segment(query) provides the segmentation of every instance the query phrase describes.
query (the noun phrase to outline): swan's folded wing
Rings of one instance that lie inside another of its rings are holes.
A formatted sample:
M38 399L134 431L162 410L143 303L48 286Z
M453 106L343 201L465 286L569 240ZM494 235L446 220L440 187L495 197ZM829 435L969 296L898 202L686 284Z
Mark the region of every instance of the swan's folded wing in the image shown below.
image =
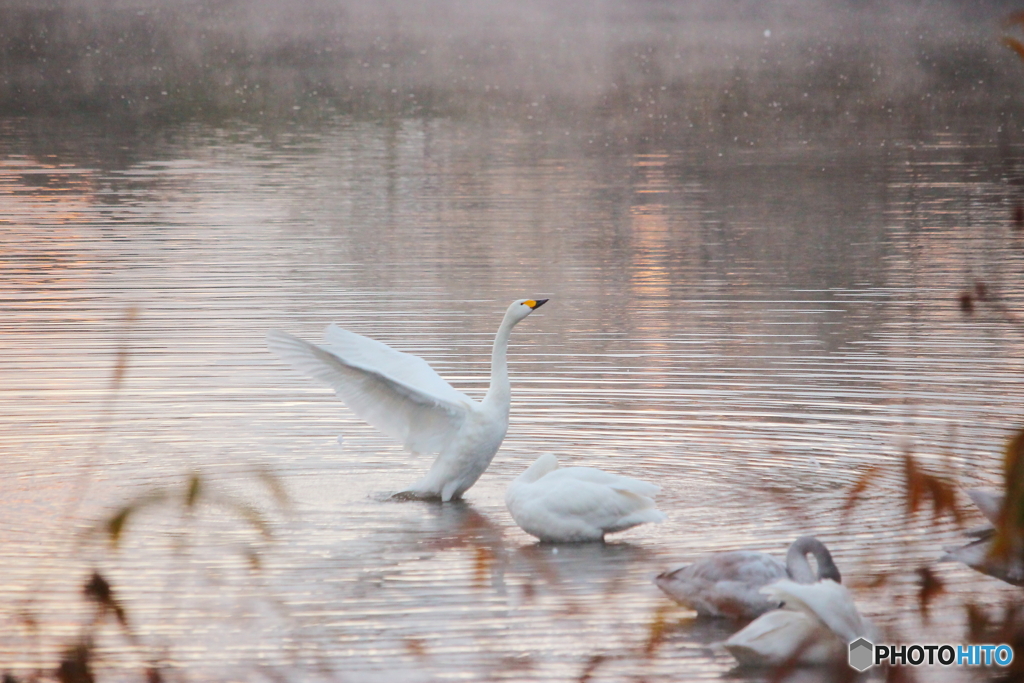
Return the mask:
M465 403L412 386L383 372L347 361L324 349L280 331L271 330L266 337L268 346L275 354L305 374L332 387L340 399L358 416L381 431L403 443L408 450L421 453L437 452L455 436L465 419L468 409ZM456 396L462 395L452 389Z
M680 569L680 575L687 575L697 579L711 582L724 581L738 581L763 586L787 576L785 565L774 557L760 552L739 550L717 553L706 557L692 564Z
M842 585L827 579L811 584L800 584L787 579L767 586L762 592L783 603L786 610L800 611L817 619L824 624L844 642L848 643L866 634L865 625L848 590Z
M707 556L691 564L671 569L657 576L654 581L661 589L678 602L694 609L701 614L739 618L753 618L778 606L777 602L759 592L762 587L787 576L785 565L770 555L752 551L728 551Z
M620 489L625 489L642 496L652 497L660 492L660 487L655 484L591 467L569 467L562 469L566 476L571 476L575 479L604 485Z
M647 497L628 490L573 477L571 467L554 471L546 475L535 486L539 485L547 508L555 516L569 518L576 517L607 530L625 528L645 521L659 522L664 520L664 515L656 509L654 501Z
M415 355L399 351L381 342L344 329L332 323L325 330L325 343L324 348L349 363L364 368L372 369L408 386L456 404L473 401L469 397L455 389L446 381L423 359Z

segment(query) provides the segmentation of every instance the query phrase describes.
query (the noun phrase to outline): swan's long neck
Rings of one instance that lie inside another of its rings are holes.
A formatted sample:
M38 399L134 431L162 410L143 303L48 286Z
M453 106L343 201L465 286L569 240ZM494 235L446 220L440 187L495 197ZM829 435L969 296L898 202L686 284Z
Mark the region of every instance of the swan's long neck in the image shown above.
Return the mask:
M526 470L516 478L515 483L531 484L535 482L547 474L559 468L556 456L551 453L544 453Z
M515 324L506 314L499 328L494 343L492 353L490 387L483 401L484 404L495 406L504 406L507 413L511 397L511 390L508 372L507 354L511 331Z
M787 572L793 580L799 583L812 583L824 579L830 579L841 583L841 575L828 550L818 539L808 536L803 536L793 542L788 551L786 560ZM817 573L812 569L807 559L807 554L813 554L817 565Z

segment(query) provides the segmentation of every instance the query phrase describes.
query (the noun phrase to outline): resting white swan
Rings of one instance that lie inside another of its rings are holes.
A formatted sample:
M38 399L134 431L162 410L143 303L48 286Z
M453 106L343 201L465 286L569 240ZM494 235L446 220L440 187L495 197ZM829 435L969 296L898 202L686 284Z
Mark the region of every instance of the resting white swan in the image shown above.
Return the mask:
M995 543L996 529L993 525L998 525L1003 502L1003 495L981 490L968 490L967 494L991 524L970 530L966 533L976 539L965 545L946 549L946 553L939 561L958 561L980 572L994 577L1013 585L1024 586L1024 558L1011 555L1001 557L992 551Z
M752 619L779 606L760 591L761 588L781 579L789 578L799 583L811 583L823 579L841 582L841 575L825 545L812 536L804 536L795 540L788 550L785 564L771 555L750 551L733 551L714 554L692 563L662 573L654 579L654 583L677 602L694 610L701 616ZM817 566L817 573L812 569L806 558L807 554L814 554Z
M850 594L844 586L827 579L811 584L801 584L785 579L761 589L770 599L783 604L780 609L763 614L725 641L723 645L742 666L818 665L846 661L849 643L863 636L878 643L877 634L873 626L861 617Z
M512 328L548 300L521 299L509 305L499 328L493 345L490 388L481 403L456 390L444 380L422 358L393 349L378 341L350 332L332 324L325 330L326 343L320 347L274 329L267 333L267 344L275 354L312 378L327 383L354 413L376 428L400 441L410 452L439 454L428 473L404 492L422 497L439 497L444 501L460 498L488 467L507 432L511 394L507 363L507 349Z
M605 534L624 530L646 522L662 522L666 516L656 509L651 497L661 489L656 485L589 467L560 468L554 454L545 453L511 483L506 492L506 505L512 517L523 530L545 542L577 542L602 540Z

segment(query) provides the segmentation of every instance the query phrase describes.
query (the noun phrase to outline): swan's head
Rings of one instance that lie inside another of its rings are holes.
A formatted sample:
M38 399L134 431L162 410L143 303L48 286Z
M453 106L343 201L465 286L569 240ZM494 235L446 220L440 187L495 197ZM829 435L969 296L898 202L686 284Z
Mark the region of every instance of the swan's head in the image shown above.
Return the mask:
M548 299L522 299L513 302L509 307L506 313L506 318L514 324L517 323L548 301Z

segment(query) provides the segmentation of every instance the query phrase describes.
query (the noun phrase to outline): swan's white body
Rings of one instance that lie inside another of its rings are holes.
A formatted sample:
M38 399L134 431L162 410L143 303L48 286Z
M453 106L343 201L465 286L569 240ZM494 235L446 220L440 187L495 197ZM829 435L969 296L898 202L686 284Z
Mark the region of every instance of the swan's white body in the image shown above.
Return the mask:
M995 543L996 530L994 525L998 525L1004 497L986 490L967 490L967 494L991 524L967 531L968 534L976 539L962 546L946 549L946 553L939 561L957 560L976 570L1016 586L1024 586L1024 557L1006 556L1000 557L993 553L993 547Z
M681 604L696 611L699 616L752 619L779 606L778 602L761 592L762 588L779 580L788 578L801 583L810 583L826 578L839 581L841 577L826 547L814 537L804 536L795 540L788 551L785 563L768 554L751 551L732 551L713 554L690 564L671 569L655 577L654 583L669 596ZM817 562L817 574L812 570L806 559L808 553L814 554Z
M783 608L765 613L725 641L723 645L742 666L820 665L846 661L849 643L863 636L878 643L877 634L872 625L861 617L847 589L834 581L824 580L811 584L801 584L785 579L761 589L768 597L782 604Z
M507 431L511 398L507 361L507 349L512 328L547 300L518 300L510 305L497 332L492 353L491 382L486 396L479 402L456 390L437 374L422 358L396 350L378 341L350 332L332 324L325 331L326 344L318 346L276 330L267 333L267 344L274 353L307 375L332 387L338 396L356 415L416 453L439 453L427 475L404 491L420 497L439 497L444 501L460 498L489 466Z
M602 540L605 534L624 530L643 523L664 521L665 515L656 509L651 497L661 489L656 485L589 467L559 468L555 455L545 453L511 483L506 492L506 505L512 517L523 530L544 542L581 542Z

